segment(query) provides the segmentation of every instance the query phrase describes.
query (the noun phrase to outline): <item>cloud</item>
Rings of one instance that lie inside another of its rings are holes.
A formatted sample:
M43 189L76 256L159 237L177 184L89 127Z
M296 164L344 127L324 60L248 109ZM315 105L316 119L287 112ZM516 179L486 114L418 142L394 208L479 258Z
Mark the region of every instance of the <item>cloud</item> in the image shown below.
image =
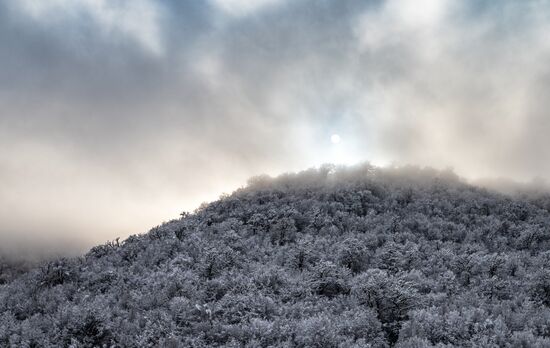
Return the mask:
M356 28L361 54L369 57L363 65L374 76L375 84L364 91L372 95L378 106L383 101L377 129L385 135L378 147L387 151L388 156L403 161L421 162L425 164L454 166L462 173L471 177L504 173L513 177L525 179L548 172L547 155L540 150L542 140L534 129L527 130L535 123L545 128L545 121L531 122L544 102L535 95L549 88L541 79L548 71L543 62L548 58L548 48L541 40L540 33L548 24L548 19L541 20L536 9L528 5L518 6L511 2L479 10L474 3L446 4L421 20L388 1L379 12L364 14ZM526 25L520 30L512 30L510 23ZM368 69L374 64L377 69Z
M142 230L237 187L253 175L298 170L325 162L352 162L369 159L375 163L403 162L452 168L470 178L497 176L526 180L536 176L549 178L550 169L548 104L550 43L547 38L550 4L543 1L398 1L394 0L290 1L176 1L25 0L0 2L0 212L4 211L0 236L57 231L80 236L88 245ZM341 142L336 146L330 143L331 134L340 134Z
M449 1L443 0L423 0L419 1L407 0L402 1L390 0L385 2L379 11L368 11L361 16L357 22L355 30L359 43L362 52L367 51L381 50L385 47L402 45L413 38L418 52L429 55L434 48L429 46L439 39L433 35L446 24L445 20L450 11Z
M129 38L138 44L144 49L153 54L158 55L163 54L163 47L161 30L162 10L158 2L147 0L129 0L119 1L97 0L79 0L75 1L63 0L40 1L36 0L21 0L16 3L23 15L29 16L32 20L48 29L52 26L61 25L74 29L79 27L83 20L91 19L93 26L92 30L97 32L106 39L112 39L117 36L121 36Z
M249 15L260 10L278 5L279 5L286 0L211 0L211 3L217 8L227 14L231 16L239 17Z

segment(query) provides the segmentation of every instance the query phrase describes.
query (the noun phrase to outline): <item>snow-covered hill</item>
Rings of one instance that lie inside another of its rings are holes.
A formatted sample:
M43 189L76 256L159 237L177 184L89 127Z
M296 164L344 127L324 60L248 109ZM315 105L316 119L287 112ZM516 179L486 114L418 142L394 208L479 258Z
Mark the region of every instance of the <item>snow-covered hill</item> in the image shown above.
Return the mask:
M536 198L512 198L468 185L451 173L417 168L381 169L366 165L358 168L337 168L325 167L271 179L263 177L252 179L248 186L181 218L153 228L149 233L95 247L83 257L52 261L0 285L0 346L29 347L344 347L550 347L550 199L544 195Z

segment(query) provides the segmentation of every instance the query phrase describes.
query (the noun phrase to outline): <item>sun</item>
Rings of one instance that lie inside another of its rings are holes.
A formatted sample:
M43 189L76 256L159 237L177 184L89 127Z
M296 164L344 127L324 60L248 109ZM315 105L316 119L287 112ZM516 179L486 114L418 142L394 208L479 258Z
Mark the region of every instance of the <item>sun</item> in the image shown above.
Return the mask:
M341 137L337 134L333 134L330 139L332 144L337 144L341 142Z

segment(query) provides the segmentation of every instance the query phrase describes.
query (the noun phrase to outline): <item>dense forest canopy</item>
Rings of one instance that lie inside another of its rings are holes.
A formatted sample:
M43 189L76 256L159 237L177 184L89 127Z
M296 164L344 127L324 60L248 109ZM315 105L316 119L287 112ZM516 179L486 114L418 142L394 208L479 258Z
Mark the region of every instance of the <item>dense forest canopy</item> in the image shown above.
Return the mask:
M58 259L20 273L4 266L0 288L0 345L28 347L138 347L155 346L178 347L489 347L550 347L550 198L546 195L509 197L467 184L451 172L412 167L383 169L367 165L351 168L322 167L275 178L255 177L247 186L143 234L96 246L83 257Z

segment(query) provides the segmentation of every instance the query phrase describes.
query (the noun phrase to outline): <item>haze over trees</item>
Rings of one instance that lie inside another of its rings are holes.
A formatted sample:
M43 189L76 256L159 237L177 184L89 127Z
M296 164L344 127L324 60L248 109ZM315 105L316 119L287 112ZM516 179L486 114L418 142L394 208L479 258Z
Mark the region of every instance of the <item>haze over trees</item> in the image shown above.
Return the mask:
M323 167L275 178L259 177L251 179L248 186L170 222L155 227L148 233L94 247L83 257L58 259L24 272L3 270L0 288L0 346L33 347L140 347L155 346L178 347L455 347L550 347L550 196L509 197L466 184L453 173L410 167L389 170L366 165L354 168Z

